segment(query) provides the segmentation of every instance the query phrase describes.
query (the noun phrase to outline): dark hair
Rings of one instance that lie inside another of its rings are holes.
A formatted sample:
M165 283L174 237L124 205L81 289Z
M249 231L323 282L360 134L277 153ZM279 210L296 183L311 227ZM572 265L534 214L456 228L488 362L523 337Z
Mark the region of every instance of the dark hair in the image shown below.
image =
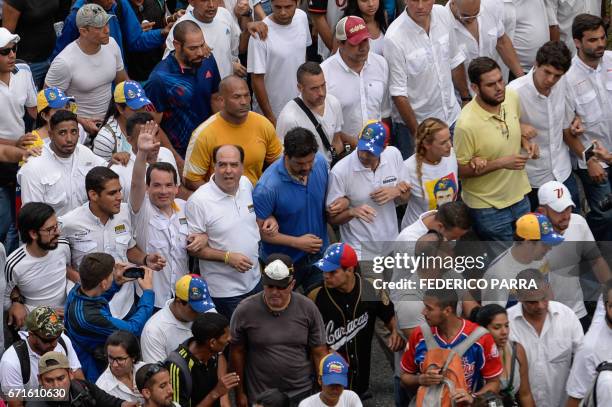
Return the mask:
M605 29L604 22L602 18L594 15L583 13L585 14L580 14L575 17L572 24L572 35L573 39L582 40L583 36L586 31L592 31L596 30L601 27Z
M176 185L178 185L178 177L177 172L173 165L167 162L156 162L150 165L149 165L146 171L145 182L148 187L150 184L151 178L151 174L153 170L157 170L167 172L172 174L174 183Z
M223 145L219 145L215 147L214 148L212 153L213 163L214 164L218 163L217 162L217 154L218 152L222 147L229 146L235 147L238 151L240 156L240 162L244 164L244 160L245 154L244 150L241 146L232 144L225 144Z
M133 134L138 125L143 125L150 121L154 120L152 115L147 112L137 112L132 115L126 120L126 136L131 139L133 136ZM137 135L135 135L137 141Z
M496 61L488 57L477 57L471 61L468 67L468 76L471 83L478 85L480 85L481 81L481 75L485 74L496 69L500 70L500 68Z
M454 201L445 203L439 207L437 212L435 215L435 219L441 222L445 229L449 230L455 228L466 230L471 228L471 220L468 207L462 201Z
M110 275L113 273L115 262L114 257L106 253L90 253L83 258L78 270L81 283L81 287L85 290L91 290L97 286Z
M305 157L318 151L318 145L314 134L309 130L302 127L295 127L287 132L284 139L284 152L286 156L292 158L292 157L299 158Z
M107 339L104 348L106 351L109 346L121 346L125 350L129 357L136 361L141 360L141 353L140 346L138 340L136 336L130 332L122 330L119 330L112 333Z
M55 212L51 206L45 203L37 202L30 202L21 207L18 217L18 228L20 237L23 242L27 244L33 241L29 234L29 231L34 230L38 232L44 224Z
M477 312L473 316L473 321L481 326L486 327L494 320L497 315L502 314L508 315L506 309L498 304L490 304L483 306L476 309Z
M546 282L542 273L538 269L532 268L528 268L519 272L514 279L519 281L522 280L527 281L527 280L531 281L536 284L535 290L543 289L546 285ZM520 284L519 287L516 291L519 298L526 293L534 290L533 288L525 289L520 288Z
M264 407L290 407L290 399L288 395L284 393L277 389L268 389L258 395L255 400L255 403L263 406Z
M49 121L50 127L52 130L56 127L61 123L67 121L73 121L78 126L77 116L70 111L61 109L55 112L51 117Z
M106 167L98 166L91 169L87 174L85 180L85 187L87 193L92 190L99 194L104 190L107 182L113 179L119 179L118 174Z
M549 65L564 72L564 73L568 71L571 65L572 56L568 47L561 41L549 41L540 47L536 55L536 62L538 66Z
M437 256L441 245L444 240L444 238L441 233L435 230L429 230L426 234L417 239L415 243L414 250L415 255L418 256L434 257ZM433 241L430 237L436 237Z
M198 316L193 323L191 331L196 342L201 345L212 339L218 338L222 336L229 325L229 320L221 314L217 313L206 313L198 315Z
M322 74L323 72L319 63L311 61L308 61L300 65L296 73L298 83L303 84L302 80L306 74L314 76Z
M107 124L108 124L109 121L111 117L117 119L120 115L119 109L117 109L117 105L121 105L123 109L127 105L124 103L117 103L114 101L114 97L111 97L108 108L102 121L101 127Z
M456 312L458 301L458 295L456 291L452 289L429 289L425 291L424 297L428 297L435 298L438 302L440 307L443 309L450 306L454 313Z
M603 285L602 290L602 295L604 303L606 303L612 301L612 298L608 298L609 294L610 296L610 291L612 291L612 278L611 278Z
M146 364L139 368L135 375L136 386L141 393L144 388L148 388L151 381L158 373L166 371L167 373L168 369L167 366L160 362L155 363L150 363Z
M175 23L173 34L176 41L183 44L187 35L188 34L193 33L202 32L199 26L194 22L190 20L184 20L176 24Z
M374 20L378 25L383 34L385 33L388 26L385 16L385 12L382 0L379 2L379 6L374 15ZM365 20L364 16L360 9L358 4L358 0L348 0L344 13L344 17L349 16L356 16L360 17Z

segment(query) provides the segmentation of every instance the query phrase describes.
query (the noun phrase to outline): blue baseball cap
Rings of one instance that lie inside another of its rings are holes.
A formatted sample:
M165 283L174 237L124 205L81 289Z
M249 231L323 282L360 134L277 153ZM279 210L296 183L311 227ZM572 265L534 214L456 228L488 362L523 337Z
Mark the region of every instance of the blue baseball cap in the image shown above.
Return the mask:
M73 113L76 111L75 101L74 97L66 96L62 90L56 87L50 87L40 91L37 96L37 111L40 112L49 107L53 109L62 109L69 106ZM75 108L73 111L72 106L73 104Z
M117 103L124 103L133 110L137 110L148 105L152 104L146 95L145 92L139 83L134 81L129 80L119 83L116 87L114 93L114 101Z
M564 241L564 237L554 231L553 227L549 219L545 215L538 213L527 213L519 218L516 223L516 235L525 240L537 241L541 241L549 245L558 245Z
M369 120L362 130L359 137L357 148L360 151L366 151L378 157L383 151L385 147L385 141L387 134L386 127L379 121Z
M358 263L358 259L356 253L352 247L345 243L334 243L327 248L322 259L314 263L314 266L325 272L331 272L341 268L355 267Z
M176 283L176 297L182 301L186 301L195 312L203 313L208 311L215 307L215 306L210 296L206 282L199 275L187 274L180 278Z
M348 363L337 353L327 354L321 361L319 368L322 384L327 386L336 384L341 385L346 388L348 385Z

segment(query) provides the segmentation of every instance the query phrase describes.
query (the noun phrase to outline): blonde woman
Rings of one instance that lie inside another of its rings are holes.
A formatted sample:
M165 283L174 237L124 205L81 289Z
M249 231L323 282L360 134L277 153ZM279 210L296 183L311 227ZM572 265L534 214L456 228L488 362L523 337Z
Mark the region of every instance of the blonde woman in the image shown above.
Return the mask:
M418 220L420 215L428 211L437 209L439 205L456 200L458 196L458 168L455 154L452 147L450 131L445 122L435 118L427 118L417 128L415 153L404 162L408 169L411 188L411 196L408 202L406 211L402 221L401 228L403 229Z

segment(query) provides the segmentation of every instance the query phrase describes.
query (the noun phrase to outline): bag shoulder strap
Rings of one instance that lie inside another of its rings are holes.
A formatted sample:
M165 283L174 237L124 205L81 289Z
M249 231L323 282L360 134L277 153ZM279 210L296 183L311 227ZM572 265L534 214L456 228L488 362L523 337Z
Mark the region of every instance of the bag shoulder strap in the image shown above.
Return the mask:
M597 384L599 376L599 374L603 371L612 371L612 362L604 361L598 365L596 369L596 374L597 372L593 386L593 407L597 407L598 403L597 398Z
M315 127L316 130L326 150L332 152L332 149L328 139L320 123L314 116L311 110L308 108L300 97L293 98L293 100L304 112Z
M22 380L24 386L29 382L30 376L30 362L28 349L26 341L22 339L18 339L13 345L17 355L20 365Z
M435 349L440 347L434 337L430 327L427 323L425 323L420 326L428 351Z
M478 326L468 337L453 348L453 349L461 358L465 353L465 352L485 334L489 332L484 327Z
M113 145L113 149L112 154L116 153L117 151L118 138L116 133L111 126L107 123L101 127L107 130L112 134L114 141Z
M518 359L517 352L517 343L516 341L512 341L511 343L512 357L511 361L510 374L508 378L508 382L511 387L514 380L514 378L517 360ZM515 389L513 390L517 390L519 389Z
M176 351L172 351L168 356L166 360L166 364L170 363L176 365L182 373L182 377L185 381L184 383L187 395L191 395L192 389L192 376L187 361Z

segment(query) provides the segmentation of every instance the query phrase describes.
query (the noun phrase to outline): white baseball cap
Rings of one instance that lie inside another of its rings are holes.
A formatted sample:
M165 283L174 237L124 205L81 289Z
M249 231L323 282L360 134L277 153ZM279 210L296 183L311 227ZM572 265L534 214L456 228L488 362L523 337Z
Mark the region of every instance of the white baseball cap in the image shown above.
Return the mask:
M17 35L12 33L7 29L3 27L1 28L0 29L0 48L4 48L11 43L16 43L20 41L20 37Z
M556 212L562 212L570 206L576 207L572 200L571 195L567 187L563 184L557 181L549 181L540 187L538 191L538 197L539 205L546 205Z

